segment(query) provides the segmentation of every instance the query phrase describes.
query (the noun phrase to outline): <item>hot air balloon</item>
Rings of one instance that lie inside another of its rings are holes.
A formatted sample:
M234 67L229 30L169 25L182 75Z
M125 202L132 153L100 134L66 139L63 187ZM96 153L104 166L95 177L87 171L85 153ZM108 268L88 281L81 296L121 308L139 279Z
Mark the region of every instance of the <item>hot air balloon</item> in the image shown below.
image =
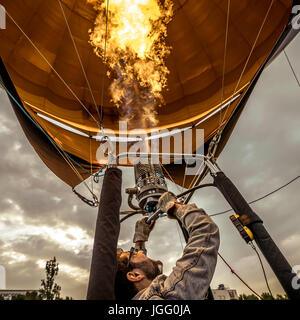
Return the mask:
M112 102L109 87L114 79L106 76L108 68L96 54L90 42L89 31L94 28L97 12L87 0L75 1L40 0L26 1L5 1L1 3L6 8L7 20L6 30L2 30L0 34L1 74L2 82L24 109L20 110L15 101L10 97L20 123L28 139L42 160L55 174L73 188L103 166L97 160L96 155L100 142L94 138L99 132L99 111L101 107L103 126L118 133L118 122L121 117L119 110ZM172 48L166 60L166 65L169 71L167 78L167 88L163 91L164 105L156 109L158 123L147 130L194 128L204 129L205 150L219 129L223 129L223 133L215 154L219 154L225 145L262 70L286 45L296 33L291 27L291 10L295 2L291 0L257 1L231 1L229 9L226 1L214 2L213 1L173 1L173 16L167 27L166 44ZM176 183L188 186L193 177L188 177L183 181L185 165L173 167L171 163L167 166ZM139 119L132 119L128 124L128 130L140 127ZM200 146L192 145L193 153ZM40 134L41 128L47 135ZM49 141L49 137L53 140L54 144Z
M193 154L202 147L205 155L211 155L216 159L224 148L262 72L290 42L298 32L291 23L295 15L294 6L300 4L300 0L251 0L211 1L205 0L131 1L110 1L84 0L13 0L1 0L6 12L6 30L0 30L0 68L1 84L7 93L24 133L43 162L62 180L73 188L92 175L95 179L105 164L97 159L97 152L109 137L108 131L116 136L116 156L120 153L123 141L130 145L134 142L129 131L140 127L146 135L163 130L177 133L188 130L204 129L204 140L202 144L190 140L189 147ZM172 161L164 166L174 182L186 188L197 185L206 174L205 170L192 176L185 176L186 163L178 164ZM116 26L123 26L122 34L143 33L157 45L153 47L143 43L138 45L135 54L128 50L128 36L122 43L113 32ZM119 10L112 10L122 3L128 15L124 21L117 20ZM149 97L149 80L157 80ZM119 121L126 119L126 130L120 130ZM127 85L133 95L127 96L122 90ZM173 140L170 147L170 154L175 153L176 145ZM148 29L148 25L161 31L157 34ZM136 8L145 8L142 18ZM134 74L128 78L132 70L143 73ZM159 102L149 105L147 99ZM133 27L123 21L133 22ZM126 108L130 99L131 109ZM140 26L137 21L144 21ZM95 201L87 202L95 205ZM124 165L131 165L125 161Z

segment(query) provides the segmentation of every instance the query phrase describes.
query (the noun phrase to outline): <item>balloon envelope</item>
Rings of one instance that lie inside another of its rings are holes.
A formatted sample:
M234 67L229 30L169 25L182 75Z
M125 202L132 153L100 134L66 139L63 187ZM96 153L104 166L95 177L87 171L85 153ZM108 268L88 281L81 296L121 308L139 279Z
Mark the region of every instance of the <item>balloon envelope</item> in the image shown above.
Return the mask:
M89 40L89 30L93 28L97 13L85 0L61 0L64 11L96 102L96 107L84 76L58 0L1 0L7 12L7 23L6 30L0 30L0 54L3 61L1 74L13 92L13 83L27 113L55 142L63 151L72 156L85 170L98 171L102 164L97 160L97 152L100 142L93 138L100 132L95 119L99 119L99 111L103 92L103 127L119 134L120 111L111 101L109 87L113 79L106 76L107 69L100 58L96 56ZM220 126L226 128L236 108L243 99L255 77L269 57L285 30L290 19L293 0L242 0L231 0L227 30L227 1L192 0L188 1L174 1L174 17L168 25L167 44L173 48L165 61L170 72L168 76L168 87L163 92L165 104L157 109L158 121L156 126L144 128L148 133L154 130L186 128L193 125L204 130L204 142L209 141L215 134ZM82 181L66 164L66 159L39 132L24 114L19 114L18 118L29 140L42 159L50 169L69 185L74 186ZM221 124L219 108L233 99ZM140 119L132 119L128 124L128 130L140 128ZM89 175L81 168L76 168L84 179ZM200 146L194 141L191 146L194 153ZM178 174L175 182L183 184L191 180L182 181ZM227 36L226 59L224 59L226 35ZM104 74L104 88L102 89L102 80ZM223 143L230 137L228 133ZM174 142L170 150L174 152Z

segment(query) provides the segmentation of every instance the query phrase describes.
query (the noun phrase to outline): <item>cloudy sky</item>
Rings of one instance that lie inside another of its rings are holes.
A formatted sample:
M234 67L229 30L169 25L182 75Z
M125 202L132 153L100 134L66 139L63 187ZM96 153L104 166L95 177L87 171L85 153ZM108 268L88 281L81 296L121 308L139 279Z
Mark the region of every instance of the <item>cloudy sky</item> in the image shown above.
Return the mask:
M0 175L0 263L6 268L6 289L38 289L43 278L45 262L56 255L60 268L57 282L62 288L62 296L71 296L75 299L85 299L87 288L97 210L87 206L74 196L69 187L62 182L42 163L25 137L10 106L5 92L0 89ZM290 69L283 53L263 74L237 126L219 160L219 164L224 171L235 183L247 200L251 201L277 188L300 174L300 110L299 106L300 90ZM266 227L292 266L300 264L300 231L299 199L300 179L286 188L252 206L264 221ZM220 252L238 274L259 293L267 290L257 256L251 248L244 243L230 222L227 214L213 218L220 228L221 240ZM149 256L164 261L164 272L169 275L177 258L181 255L184 242L175 222L162 217L157 223L148 245ZM205 209L209 215L230 208L217 190L207 189L198 191L191 201ZM212 289L221 283L231 288L237 289L238 293L249 293L248 289L241 283L219 259L212 283ZM136 218L130 218L122 227L119 244L125 249L130 249ZM286 49L297 73L300 78L300 39L299 37ZM284 292L267 264L263 259L271 288L274 294ZM132 169L123 169L124 188L134 185ZM127 208L125 194L123 200L123 209ZM171 186L175 192L177 187Z

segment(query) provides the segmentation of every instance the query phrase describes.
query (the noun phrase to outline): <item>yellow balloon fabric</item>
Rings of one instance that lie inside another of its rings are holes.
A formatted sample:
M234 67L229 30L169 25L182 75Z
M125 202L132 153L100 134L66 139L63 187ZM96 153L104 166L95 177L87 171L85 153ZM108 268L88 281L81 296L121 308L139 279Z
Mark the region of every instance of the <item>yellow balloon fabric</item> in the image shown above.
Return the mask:
M100 58L96 56L89 41L89 30L93 28L97 13L86 0L60 0L96 102L96 108L80 64L58 0L1 0L7 12L7 28L0 31L0 55L11 79L28 113L53 139L61 149L73 156L87 170L97 171L101 166L97 160L96 153L100 143L90 136L96 136L99 131L97 121L103 92L103 127L118 132L120 116L119 110L111 101L109 87L113 79L106 76L107 69ZM225 127L250 85L253 79L271 53L288 24L293 0L231 0L229 22L227 30L227 0L174 0L174 17L168 25L167 45L172 47L171 52L165 61L169 71L167 88L163 92L165 104L157 109L158 124L151 128L142 128L149 132L153 130L184 128L202 122L197 129L204 129L204 142L210 140L219 128L220 113L210 116L223 104L238 95L238 97L229 107L221 127ZM29 128L30 124L19 119L23 127L27 126L26 132L32 145L49 168L68 184L74 186L82 181L72 171L61 168L65 159L53 156L37 139L37 135L31 135ZM83 133L79 134L45 120L41 115L48 117ZM128 122L128 129L140 128L140 122L136 119ZM228 37L226 52L226 63L224 67L224 56L226 33ZM80 169L83 179L88 176ZM193 152L200 146L193 144ZM104 72L104 88L102 92L102 82ZM177 183L181 183L178 176Z

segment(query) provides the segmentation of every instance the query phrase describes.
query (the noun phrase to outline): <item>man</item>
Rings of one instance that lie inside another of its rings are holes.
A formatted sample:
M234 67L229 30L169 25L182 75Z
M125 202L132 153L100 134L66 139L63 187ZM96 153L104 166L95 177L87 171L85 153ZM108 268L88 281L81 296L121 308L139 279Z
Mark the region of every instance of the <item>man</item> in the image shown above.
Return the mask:
M205 213L202 209L198 209L194 204L184 205L177 202L175 196L171 193L165 193L159 200L159 207L167 214L170 219L179 219L188 232L189 238L182 257L178 260L171 274L167 277L161 273L161 262L150 259L146 256L145 244L153 227L146 224L145 219L137 221L134 238L135 248L129 252L122 252L122 250L116 250L120 227L119 220L119 211L121 204L121 171L116 168L108 168L105 174L101 195L96 230L90 278L87 299L129 299L140 300L177 299L181 300L204 299L214 273L219 245L219 231L217 226Z

